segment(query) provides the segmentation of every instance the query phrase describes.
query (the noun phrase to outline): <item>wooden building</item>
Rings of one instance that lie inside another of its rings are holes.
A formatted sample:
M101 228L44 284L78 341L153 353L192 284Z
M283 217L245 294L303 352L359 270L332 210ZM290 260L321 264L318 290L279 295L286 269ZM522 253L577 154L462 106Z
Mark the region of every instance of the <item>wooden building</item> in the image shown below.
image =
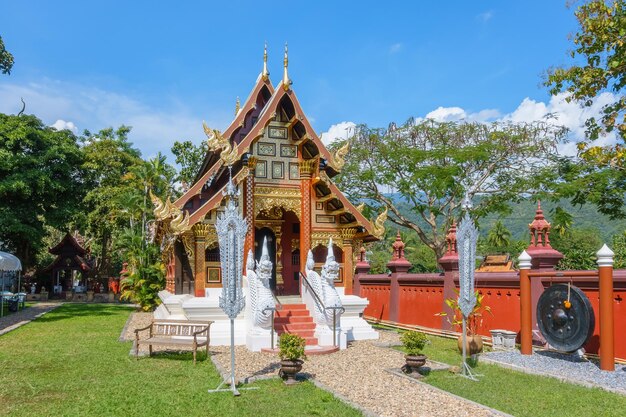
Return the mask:
M342 168L348 145L331 155L313 129L300 105L288 74L288 55L285 47L283 78L275 88L270 81L265 51L263 69L247 99L241 106L237 103L235 118L223 133L204 125L209 149L192 186L175 202L162 202L153 197L157 222L156 238L161 244L167 269L167 290L177 294L187 293L204 297L206 288L221 287L219 248L214 223L224 203L223 191L231 176L240 192L238 204L250 227L246 240L246 254L252 247L258 260L263 239L267 238L270 254L275 260L274 276L271 283L277 294L299 294L299 272L303 271L308 250L313 249L315 262L321 265L325 259L329 238L333 239L335 255L341 266L340 280L335 286L344 287L347 294L351 294L355 256L363 242L376 240L383 235L386 212L373 221L368 220L342 193L331 180Z

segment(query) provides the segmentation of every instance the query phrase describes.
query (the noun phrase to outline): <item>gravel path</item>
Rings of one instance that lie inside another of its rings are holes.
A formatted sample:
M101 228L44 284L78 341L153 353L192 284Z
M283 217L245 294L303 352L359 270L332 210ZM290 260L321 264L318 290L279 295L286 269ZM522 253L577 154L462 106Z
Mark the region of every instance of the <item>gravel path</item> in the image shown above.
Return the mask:
M380 340L353 342L348 349L328 355L310 356L305 362L303 369L304 375L371 415L402 417L435 416L474 417L500 415L486 408L431 387L426 384L409 380L389 373L384 369L399 368L404 362L403 354L388 347L399 344L398 334L394 332L382 331ZM278 377L279 358L274 354L249 352L243 345L235 348L237 376L237 380L248 382L258 379ZM210 348L213 360L222 372L230 372L230 347L215 346ZM133 329L149 324L152 315L146 313L133 313L129 319L123 336L127 341L134 338ZM158 350L169 350L165 347Z
M522 355L517 351L509 351L505 352L491 352L484 354L481 358L526 372L551 376L569 382L589 386L595 386L626 395L626 366L617 364L614 372L600 370L598 361L581 359L579 356L547 351L535 351L533 355Z
M25 309L0 318L0 336L22 326L63 304L58 302L40 302Z

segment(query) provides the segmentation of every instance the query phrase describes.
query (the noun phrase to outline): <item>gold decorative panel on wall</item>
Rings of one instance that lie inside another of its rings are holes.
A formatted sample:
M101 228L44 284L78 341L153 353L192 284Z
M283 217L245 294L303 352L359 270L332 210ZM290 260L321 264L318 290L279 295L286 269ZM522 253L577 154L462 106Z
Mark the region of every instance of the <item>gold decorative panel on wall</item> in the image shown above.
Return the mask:
M263 156L276 156L276 146L274 143L264 142L258 142L257 146L258 154L258 155Z

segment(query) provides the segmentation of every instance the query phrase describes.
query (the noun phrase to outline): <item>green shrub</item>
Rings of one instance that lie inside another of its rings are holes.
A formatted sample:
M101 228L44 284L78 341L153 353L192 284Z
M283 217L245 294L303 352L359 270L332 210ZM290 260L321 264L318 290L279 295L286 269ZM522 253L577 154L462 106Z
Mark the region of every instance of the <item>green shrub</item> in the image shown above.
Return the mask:
M407 331L401 335L401 341L405 350L408 355L419 355L425 346L428 342L428 338L424 333L416 331Z
M279 355L282 360L289 360L306 359L305 351L305 347L306 343L304 338L295 334L283 333L279 339Z

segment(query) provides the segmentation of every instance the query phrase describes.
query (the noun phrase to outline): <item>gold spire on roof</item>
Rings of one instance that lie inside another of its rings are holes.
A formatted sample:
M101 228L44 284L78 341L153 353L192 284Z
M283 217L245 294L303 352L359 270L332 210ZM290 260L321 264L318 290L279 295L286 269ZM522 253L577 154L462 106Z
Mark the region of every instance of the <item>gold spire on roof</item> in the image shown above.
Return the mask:
M266 41L264 48L263 62L263 66L262 79L265 81L267 81L269 77L269 73L267 69L267 43Z
M284 59L284 66L283 83L283 87L285 91L288 91L292 82L289 78L288 75L288 46L286 42L285 46Z
M235 116L237 116L237 115L240 110L240 100L238 95L236 101Z

